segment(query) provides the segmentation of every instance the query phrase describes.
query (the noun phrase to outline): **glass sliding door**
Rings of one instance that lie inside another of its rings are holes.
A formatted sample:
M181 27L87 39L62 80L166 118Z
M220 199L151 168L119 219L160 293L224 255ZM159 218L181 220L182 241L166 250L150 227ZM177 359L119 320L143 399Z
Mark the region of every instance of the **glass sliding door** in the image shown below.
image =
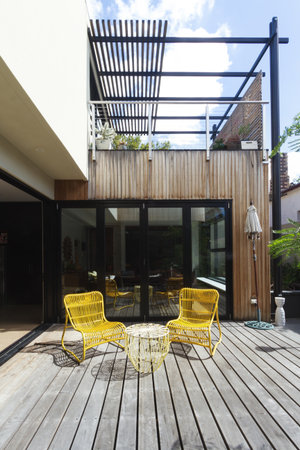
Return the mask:
M106 250L105 285L106 296L105 297L105 303L106 313L108 317L136 317L140 316L141 301L141 274L140 243L141 237L139 208L105 208L105 246Z
M78 293L97 289L96 252L97 247L96 242L96 208L63 208L61 215L61 255L62 277L62 296L71 293Z
M71 293L99 290L104 294L106 316L110 319L116 319L132 321L166 320L179 316L179 291L182 287L215 288L220 293L219 312L221 317L230 317L232 305L232 291L230 209L225 202L219 202L209 206L203 206L199 203L177 202L172 207L172 202L151 202L150 204L138 202L121 207L101 204L94 208L86 208L62 207L61 212L61 273L62 296Z
M182 208L170 207L159 208L153 207L148 208L148 261L149 271L148 276L149 284L148 288L149 310L149 317L160 317L165 318L177 316L179 311L178 304L178 294L180 289L183 285L183 237Z
M227 313L226 300L226 252L225 229L225 209L222 207L191 207L191 214L192 259L192 264L193 286L201 288L210 288L217 289L220 295L219 302L219 314L224 317Z

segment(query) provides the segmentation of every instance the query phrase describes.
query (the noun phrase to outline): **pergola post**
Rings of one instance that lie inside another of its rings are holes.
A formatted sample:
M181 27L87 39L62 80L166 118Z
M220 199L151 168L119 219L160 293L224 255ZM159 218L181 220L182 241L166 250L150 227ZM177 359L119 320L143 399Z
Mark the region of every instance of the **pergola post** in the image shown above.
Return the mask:
M279 49L278 26L278 20L275 16L270 24L270 36L271 40L270 49L270 69L271 117L271 141L272 149L278 144L280 135L279 90ZM272 228L275 230L281 230L281 197L280 174L280 155L278 152L272 159L271 173L272 181ZM282 275L280 263L280 259L277 258L272 261L273 267L274 289L274 294L275 296L281 293L282 289ZM273 238L279 237L278 235Z

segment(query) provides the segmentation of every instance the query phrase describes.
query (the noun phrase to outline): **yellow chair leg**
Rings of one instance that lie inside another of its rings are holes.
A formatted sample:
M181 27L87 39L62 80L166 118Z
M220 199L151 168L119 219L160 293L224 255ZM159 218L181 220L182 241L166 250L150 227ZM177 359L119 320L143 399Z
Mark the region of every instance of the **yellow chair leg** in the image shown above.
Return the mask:
M133 298L133 303L131 303L131 304L119 307L116 306L116 302L118 297L115 297L114 302L114 309L115 311L119 311L126 308L131 307L133 307L135 302L134 297Z
M219 323L218 312L216 315L216 319L215 324L216 322L219 330L219 338L215 345L214 346L213 350L212 351L211 356L214 356L214 354L218 345L219 345L222 340L222 335L221 328Z
M76 360L79 363L83 362L85 358L85 354L86 352L84 338L83 339L83 352L82 357L81 359L77 357L77 355L69 349L65 347L64 340L65 333L67 328L73 328L70 326L68 326L68 316L66 316L66 319L64 328L61 340L61 344L65 352L66 352L72 355Z

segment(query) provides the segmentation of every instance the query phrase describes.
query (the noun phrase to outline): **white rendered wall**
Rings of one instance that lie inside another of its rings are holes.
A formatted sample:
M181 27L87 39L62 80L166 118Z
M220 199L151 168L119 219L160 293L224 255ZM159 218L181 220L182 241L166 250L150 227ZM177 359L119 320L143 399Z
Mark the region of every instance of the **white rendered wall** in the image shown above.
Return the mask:
M295 221L299 220L298 216L298 212L300 212L300 187L289 191L287 195L281 197L281 207L282 225L286 225L288 222L289 218Z
M1 167L4 171L51 199L54 199L54 180L46 175L39 169L10 143L0 135L0 153Z
M0 0L0 54L12 72L70 154L85 176L87 174L87 110L88 66L87 15L85 0Z

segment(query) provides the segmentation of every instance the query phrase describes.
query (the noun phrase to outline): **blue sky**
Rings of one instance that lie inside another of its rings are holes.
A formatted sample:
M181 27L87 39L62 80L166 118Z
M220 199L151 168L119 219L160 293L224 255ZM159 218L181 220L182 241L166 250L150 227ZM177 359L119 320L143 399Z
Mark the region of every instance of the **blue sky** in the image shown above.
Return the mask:
M300 16L300 0L154 0L86 0L90 17L102 19L168 19L168 36L209 35L267 37L269 33L269 24L273 17L278 17L280 37L289 37L290 43L280 45L280 115L281 131L286 126L291 124L294 116L300 112L300 34L299 20ZM192 55L179 55L180 59L186 56L184 70L249 70L259 53L262 46L245 45L219 47L216 54L212 55L208 52L205 59L205 69L202 63L196 64ZM290 153L289 158L289 172L291 180L300 175L300 153ZM222 86L222 80L216 80L207 88L216 92L220 89L221 95L234 95L239 86L237 85L228 93L226 85ZM263 100L269 100L269 78L265 77L263 81ZM269 58L268 53L259 68L269 73ZM167 59L170 68L163 70L176 70L172 67L172 55ZM270 129L269 108L268 108L267 129ZM267 136L267 145L271 146L268 131ZM191 64L190 68L186 68L187 64Z

